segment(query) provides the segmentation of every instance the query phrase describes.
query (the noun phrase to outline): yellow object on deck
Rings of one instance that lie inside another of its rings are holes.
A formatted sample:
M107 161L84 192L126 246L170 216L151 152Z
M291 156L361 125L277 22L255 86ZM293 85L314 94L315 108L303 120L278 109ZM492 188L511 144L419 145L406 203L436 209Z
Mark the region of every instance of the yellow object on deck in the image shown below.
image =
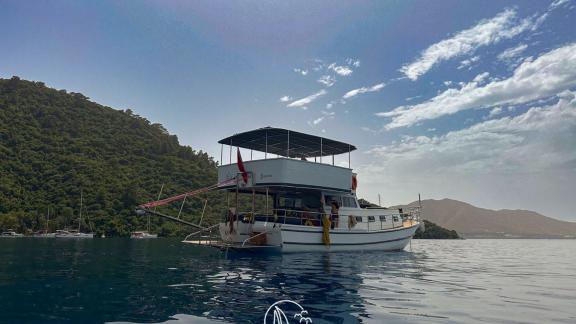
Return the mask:
M328 215L324 214L323 217L323 223L322 221L323 229L323 237L322 237L324 245L329 246L330 246L330 231L331 223L330 219Z

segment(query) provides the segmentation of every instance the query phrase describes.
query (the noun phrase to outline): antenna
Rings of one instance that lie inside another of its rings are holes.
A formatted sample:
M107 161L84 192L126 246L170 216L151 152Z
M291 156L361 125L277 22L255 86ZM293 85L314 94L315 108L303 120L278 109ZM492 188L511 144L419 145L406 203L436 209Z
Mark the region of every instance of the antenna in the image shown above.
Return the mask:
M378 197L378 204L380 208L381 206L381 196L379 192Z
M422 208L420 193L418 195L418 200L420 211Z

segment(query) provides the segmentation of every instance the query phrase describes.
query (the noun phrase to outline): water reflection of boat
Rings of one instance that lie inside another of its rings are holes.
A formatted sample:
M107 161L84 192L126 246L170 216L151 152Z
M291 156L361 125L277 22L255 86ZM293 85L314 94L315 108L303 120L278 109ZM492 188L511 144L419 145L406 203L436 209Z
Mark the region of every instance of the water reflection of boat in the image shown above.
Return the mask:
M210 320L222 320L235 323L248 322L261 322L268 308L279 300L292 300L307 310L314 323L357 323L371 320L380 307L400 307L405 303L416 302L421 295L416 284L413 291L409 288L404 288L404 293L400 294L393 288L407 281L417 280L422 276L420 266L411 253L404 252L398 253L365 252L356 254L329 254L307 253L273 255L264 257L233 256L221 261L213 271L204 275L200 280L196 274L192 274L187 278L179 278L180 282L176 282L170 286L173 294L186 295L199 302L188 307L187 314L201 315ZM194 266L199 261L194 259L188 267ZM178 305L172 305L172 311L182 307ZM186 316L170 314L170 317ZM411 309L405 312L418 312ZM187 268L184 263L180 267ZM379 314L380 318L387 315Z
M220 164L218 171L219 189L228 192L228 212L224 220L219 224L189 235L183 242L194 244L259 251L267 249L276 249L286 252L382 250L388 251L401 250L409 243L420 223L420 212L418 207L408 210L380 208L381 207L363 208L359 205L356 195L357 179L350 166L350 153L356 149L353 145L325 138L283 129L266 127L228 137L218 142L231 148L229 164ZM243 162L240 155L240 148L263 153L264 159ZM252 209L240 210L238 194L250 194L252 198ZM334 165L335 156L348 154L348 167ZM264 198L265 208L257 210L254 202L257 195ZM237 160L232 162L232 147L237 147ZM326 157L331 157L332 163L326 164ZM214 231L219 232L219 239L214 237ZM269 158L268 154L275 154L276 158Z

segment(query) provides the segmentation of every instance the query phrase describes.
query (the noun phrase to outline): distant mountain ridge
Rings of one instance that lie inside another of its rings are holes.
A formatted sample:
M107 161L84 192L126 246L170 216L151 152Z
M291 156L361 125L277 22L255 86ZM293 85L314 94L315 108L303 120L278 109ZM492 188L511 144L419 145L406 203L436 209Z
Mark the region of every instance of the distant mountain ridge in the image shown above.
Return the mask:
M536 212L525 210L493 210L480 208L464 202L450 199L440 200L422 200L423 218L448 229L454 230L466 238L480 237L485 238L576 238L576 223L559 220L542 215ZM416 206L419 202L412 202L409 206Z

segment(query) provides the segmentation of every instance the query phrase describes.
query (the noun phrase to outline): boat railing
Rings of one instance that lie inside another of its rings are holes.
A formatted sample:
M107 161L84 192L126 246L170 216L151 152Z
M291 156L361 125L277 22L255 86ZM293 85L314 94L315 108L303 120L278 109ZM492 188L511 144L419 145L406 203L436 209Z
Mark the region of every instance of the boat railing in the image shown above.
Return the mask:
M324 212L289 209L272 209L265 213L261 213L249 211L245 212L239 211L238 216L234 215L229 215L226 221L230 221L230 217L234 217L234 221L238 220L244 223L252 223L255 221L261 221L294 225L322 226L322 220L324 215L329 215L332 220L336 214L328 214ZM420 207L409 207L411 208L399 210L397 213L387 213L385 214L371 213L367 215L356 215L352 212L346 211L341 211L338 216L353 217L357 223L365 223L368 231L375 231L385 229L404 227L409 227L420 221ZM386 225L391 223L391 227ZM378 211L376 209L371 211ZM385 211L392 211L388 209Z
M208 243L219 240L220 238L219 234L218 229L219 224L215 224L208 227L202 229L198 231L191 233L184 238L183 242L189 242L194 241L199 244Z
M251 236L243 241L241 247L244 247L246 243L250 241L255 239L257 237L268 234L270 232L268 231L264 231L252 236Z

